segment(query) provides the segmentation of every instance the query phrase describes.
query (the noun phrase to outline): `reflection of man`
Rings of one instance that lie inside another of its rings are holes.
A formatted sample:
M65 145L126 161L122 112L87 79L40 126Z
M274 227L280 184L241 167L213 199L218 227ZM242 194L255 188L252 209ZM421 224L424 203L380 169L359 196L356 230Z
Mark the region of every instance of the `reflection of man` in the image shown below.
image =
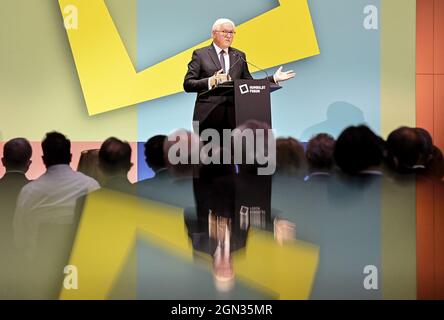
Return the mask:
M213 24L212 33L213 42L210 46L198 49L193 52L192 59L188 66L188 71L184 80L184 88L186 92L193 92L202 93L212 88L223 78L222 74L229 75L231 79L252 79L246 60L246 56L243 52L231 47L235 33L235 25L230 19L219 19ZM236 125L235 120L233 98L212 96L203 98L198 95L195 105L193 120L198 121L200 130L208 128L213 128L219 131L225 128L230 129L234 129ZM293 78L295 75L294 71L282 72L282 67L268 80L275 83Z

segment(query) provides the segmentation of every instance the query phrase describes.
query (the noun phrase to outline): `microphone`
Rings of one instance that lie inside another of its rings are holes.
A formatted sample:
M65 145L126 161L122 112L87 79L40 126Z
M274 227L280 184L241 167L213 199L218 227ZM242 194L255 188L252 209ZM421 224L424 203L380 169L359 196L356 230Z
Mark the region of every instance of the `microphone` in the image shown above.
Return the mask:
M234 64L232 65L230 65L230 70L241 60L237 52L234 52L233 55L238 58Z
M250 62L249 62L242 57L242 55L236 52L235 51L234 56L238 56L238 60L233 64L233 66L230 66L230 69L235 65L241 60L250 65L258 69L266 74L267 78L269 78L269 76L265 69L261 68L254 64Z

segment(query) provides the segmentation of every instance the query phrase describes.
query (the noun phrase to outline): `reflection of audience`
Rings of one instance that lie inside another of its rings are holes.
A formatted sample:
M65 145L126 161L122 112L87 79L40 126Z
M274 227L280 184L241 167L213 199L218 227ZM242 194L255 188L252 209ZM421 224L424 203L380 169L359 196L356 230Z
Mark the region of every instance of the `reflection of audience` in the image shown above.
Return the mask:
M167 137L166 135L156 135L147 140L144 146L145 148L145 160L147 164L153 171L157 176L157 173L165 169L166 165L165 164L163 148L164 143Z
M23 188L18 197L16 210L14 218L14 234L17 245L22 248L32 249L38 236L39 226L43 224L57 224L59 225L72 223L76 201L80 197L91 191L99 188L99 184L93 179L79 172L73 171L69 165L71 161L70 142L64 135L56 132L52 132L47 134L42 144L43 154L43 161L47 169L45 173L37 179L29 183Z
M77 171L82 173L94 179L102 186L104 182L103 174L99 168L99 149L92 149L88 150L82 151L77 169Z
M382 162L383 150L382 140L371 131L367 126L362 125L360 126L350 126L341 133L336 142L334 153L335 162L342 171L347 174L352 175L366 174L367 175L381 174L380 166Z
M124 142L116 138L112 137L104 141L99 151L99 166L100 170L103 174L103 181L104 179L103 187L126 192L132 192L132 185L128 179L127 175L133 164L131 162L131 156L132 152L131 147L128 142Z
M0 180L0 247L9 247L12 243L12 224L16 203L17 197L23 186L29 182L25 175L28 170L31 163L32 149L30 143L25 138L17 138L9 141L4 145L2 163L6 170L6 172Z

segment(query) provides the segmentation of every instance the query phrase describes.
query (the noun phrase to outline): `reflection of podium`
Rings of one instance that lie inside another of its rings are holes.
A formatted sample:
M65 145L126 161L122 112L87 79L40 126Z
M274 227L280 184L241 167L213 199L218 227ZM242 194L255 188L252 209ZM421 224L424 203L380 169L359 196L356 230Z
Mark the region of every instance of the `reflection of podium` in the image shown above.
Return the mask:
M208 91L201 93L199 97L222 96L234 98L236 122L236 127L248 120L256 120L267 123L271 126L271 106L270 93L281 88L278 84L271 83L267 80L236 80L223 83Z

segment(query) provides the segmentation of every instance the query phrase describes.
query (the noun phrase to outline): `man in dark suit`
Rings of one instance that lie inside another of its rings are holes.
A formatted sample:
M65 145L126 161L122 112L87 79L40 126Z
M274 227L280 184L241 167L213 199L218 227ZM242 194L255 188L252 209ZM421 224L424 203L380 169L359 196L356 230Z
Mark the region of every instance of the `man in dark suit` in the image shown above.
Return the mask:
M253 79L249 71L245 53L231 47L235 33L235 25L230 19L219 19L213 24L212 33L213 42L210 46L198 49L193 52L192 59L188 65L188 70L184 80L184 90L187 92L197 92L198 94L195 105L193 121L199 121L199 132L209 128L217 129L221 134L223 129L233 129L236 127L234 110L234 102L232 97L220 97L214 96L202 98L199 94L208 90L229 77L233 80L238 79ZM269 81L276 83L287 80L294 77L295 73L291 70L287 72L282 72L282 67L272 76L268 77Z

